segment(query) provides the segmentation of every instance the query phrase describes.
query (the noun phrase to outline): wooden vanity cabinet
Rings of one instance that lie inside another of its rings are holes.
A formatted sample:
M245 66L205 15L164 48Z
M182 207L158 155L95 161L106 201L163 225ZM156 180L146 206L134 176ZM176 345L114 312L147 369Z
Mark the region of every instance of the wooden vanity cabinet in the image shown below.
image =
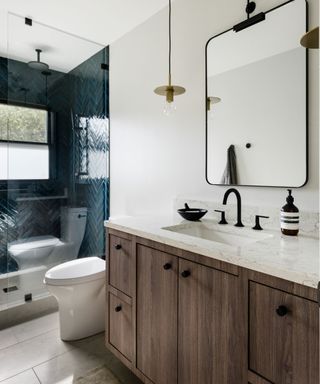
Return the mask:
M147 247L138 244L137 247L137 359L137 369L139 370L154 383L162 384L177 383L177 317L178 287L177 282L178 258L172 255Z
M109 284L120 291L127 295L131 297L132 296L133 282L134 278L132 274L133 266L133 261L132 242L129 237L125 234L120 236L110 235L109 240L109 249L108 258L109 266L108 270L109 272Z
M319 309L317 301L317 290L210 258L110 229L109 234L109 253L106 258L107 265L106 346L146 384L319 384ZM120 243L122 252L115 247Z
M109 292L109 338L110 344L114 346L118 350L130 361L132 361L133 353L133 343L129 341L132 340L132 309L130 304Z
M179 300L178 323L178 382L185 384L237 384L245 382L245 343L243 330L244 322L243 311L244 305L241 301L240 278L234 275L180 258L179 263Z
M249 369L271 383L284 384L319 384L319 308L316 302L267 286L251 281L249 285L249 295L250 299L249 306Z

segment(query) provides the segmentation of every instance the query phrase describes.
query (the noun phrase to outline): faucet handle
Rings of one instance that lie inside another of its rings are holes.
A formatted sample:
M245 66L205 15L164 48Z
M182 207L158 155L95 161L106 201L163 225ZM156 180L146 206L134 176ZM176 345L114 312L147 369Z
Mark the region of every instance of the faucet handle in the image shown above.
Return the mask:
M260 215L256 215L255 218L255 226L251 228L253 229L256 230L263 230L263 229L260 224L260 218L266 218L266 219L270 217L268 216Z
M217 212L221 213L221 218L218 224L228 224L225 217L225 211L223 210L215 210L215 212Z

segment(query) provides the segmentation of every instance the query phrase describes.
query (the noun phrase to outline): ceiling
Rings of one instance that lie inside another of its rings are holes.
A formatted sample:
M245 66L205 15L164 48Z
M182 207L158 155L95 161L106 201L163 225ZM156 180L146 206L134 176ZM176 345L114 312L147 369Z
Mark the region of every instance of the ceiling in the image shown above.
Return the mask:
M2 24L6 23L8 45L0 44L0 55L26 62L36 59L35 47L43 50L41 60L49 64L51 69L68 72L105 46L110 44L118 39L159 11L168 4L168 0L53 0L49 1L37 0L1 0L0 7L0 17L2 14ZM24 21L25 17L31 18L34 22L32 27L25 25Z
M48 25L104 45L110 44L146 20L159 11L168 4L168 0L51 0L47 1L39 0L1 0L0 7L9 11L23 16L32 18L36 21L41 22Z

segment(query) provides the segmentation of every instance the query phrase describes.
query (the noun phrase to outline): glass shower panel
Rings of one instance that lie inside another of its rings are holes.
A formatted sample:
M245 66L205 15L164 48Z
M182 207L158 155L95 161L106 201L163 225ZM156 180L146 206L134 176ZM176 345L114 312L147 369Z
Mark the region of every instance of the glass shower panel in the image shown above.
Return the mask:
M6 180L0 183L0 312L8 308L8 276L7 272L8 268L7 248L8 238L8 231L12 226L10 211L11 207L8 205L7 186ZM8 84L8 75L6 59L7 53L7 37L2 28L2 32L0 35L0 101L6 100L8 95L7 82ZM7 150L8 122L6 116L0 112L0 144L4 150L0 151L0 167L2 172L6 172L8 163L5 155ZM6 24L6 16L4 21Z
M66 261L85 256L104 256L104 237L103 222L108 216L108 155L109 151L108 114L108 48L33 21L31 26L20 16L8 14L8 53L5 59L7 71L7 96L0 105L0 122L1 111L5 111L8 123L6 148L2 150L8 162L5 172L0 170L0 184L6 185L6 209L8 213L6 220L7 237L3 242L7 251L6 260L7 291L5 295L8 308L47 298L49 294L43 282L44 275L49 268ZM73 238L72 234L80 231L84 227L83 238ZM0 131L0 158L2 135ZM3 273L0 269L0 281Z

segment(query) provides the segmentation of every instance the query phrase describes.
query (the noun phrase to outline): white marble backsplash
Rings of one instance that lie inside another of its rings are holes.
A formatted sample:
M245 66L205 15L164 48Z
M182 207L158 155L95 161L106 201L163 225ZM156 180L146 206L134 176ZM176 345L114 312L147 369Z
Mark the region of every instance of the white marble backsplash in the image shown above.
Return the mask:
M220 203L212 201L204 200L189 199L185 197L179 197L174 200L174 210L184 208L184 204L186 203L193 208L203 208L209 210L205 217L209 219L220 220L221 213L213 211L216 209L226 210L226 219L230 225L236 223L236 217L237 213L236 204L229 203L225 206ZM242 221L245 226L253 227L255 223L255 215L262 215L269 216L269 219L260 218L260 223L263 228L273 230L280 230L280 211L281 207L263 207L244 205L242 201ZM301 234L315 238L319 238L319 213L313 212L300 211L299 235Z

